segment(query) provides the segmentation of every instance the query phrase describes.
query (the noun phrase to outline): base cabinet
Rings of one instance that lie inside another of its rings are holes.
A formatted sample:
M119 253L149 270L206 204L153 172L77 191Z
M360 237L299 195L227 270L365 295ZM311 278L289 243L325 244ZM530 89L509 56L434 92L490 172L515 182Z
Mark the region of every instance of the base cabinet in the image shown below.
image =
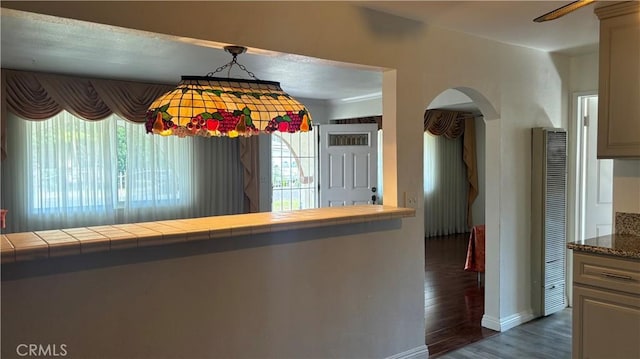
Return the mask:
M604 290L599 290L576 285L574 289L573 328L573 346L572 350L574 358L595 359L601 358L606 359L625 359L640 358L640 297L629 295L624 295Z
M640 293L638 289L640 274L640 260L616 259L608 256L588 255L574 252L573 318L572 327L572 358L577 359L635 359L640 358Z

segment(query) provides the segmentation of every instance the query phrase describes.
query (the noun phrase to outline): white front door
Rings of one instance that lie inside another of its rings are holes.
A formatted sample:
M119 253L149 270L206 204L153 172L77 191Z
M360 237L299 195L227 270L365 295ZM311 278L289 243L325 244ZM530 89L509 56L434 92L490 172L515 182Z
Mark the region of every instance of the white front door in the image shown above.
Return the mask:
M377 138L378 124L356 124L352 125L319 125L319 171L320 175L319 192L319 199L320 207L341 206L363 204L375 204L379 195L377 187L377 153L378 149Z
M582 195L582 239L591 238L598 236L610 234L612 229L613 159L597 159L597 134L598 96L580 96L579 104L583 122L583 168L582 176L583 180Z

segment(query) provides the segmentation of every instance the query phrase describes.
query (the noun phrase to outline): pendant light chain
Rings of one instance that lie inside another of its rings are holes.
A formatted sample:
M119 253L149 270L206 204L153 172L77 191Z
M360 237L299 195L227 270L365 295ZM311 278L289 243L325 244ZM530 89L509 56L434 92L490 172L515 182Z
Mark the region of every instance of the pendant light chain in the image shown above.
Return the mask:
M232 54L233 58L232 61L222 66L218 67L215 71L211 72L210 72L205 76L210 77L219 72L220 72L226 68L228 68L228 72L227 77L231 78L230 74L231 70L234 65L238 66L241 70L245 71L250 77L256 80L259 80L255 75L254 73L250 71L243 65L237 62L237 54Z

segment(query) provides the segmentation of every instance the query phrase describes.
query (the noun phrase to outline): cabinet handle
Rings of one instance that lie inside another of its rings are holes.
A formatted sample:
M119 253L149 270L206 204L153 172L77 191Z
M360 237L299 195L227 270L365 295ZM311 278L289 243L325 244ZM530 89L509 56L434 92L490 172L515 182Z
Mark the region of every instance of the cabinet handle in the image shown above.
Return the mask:
M611 278L628 281L636 281L633 277L625 275L613 274L615 273L602 272L601 274L606 277Z

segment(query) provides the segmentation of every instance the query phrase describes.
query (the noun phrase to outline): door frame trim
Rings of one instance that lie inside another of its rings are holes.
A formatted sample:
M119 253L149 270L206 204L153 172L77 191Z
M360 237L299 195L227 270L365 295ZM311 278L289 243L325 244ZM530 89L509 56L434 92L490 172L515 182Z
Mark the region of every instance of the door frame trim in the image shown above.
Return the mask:
M582 128L583 124L580 118L582 111L580 107L581 97L599 96L597 89L595 90L572 92L572 106L568 126L569 142L568 151L568 177L569 183L574 184L573 189L568 191L568 210L567 241L574 241L583 237L583 201L582 194L584 190L583 182L584 183L582 163L585 155L582 150L582 145L584 141ZM569 307L573 307L573 272L572 274L573 260L572 251L567 248L566 275L566 288Z

